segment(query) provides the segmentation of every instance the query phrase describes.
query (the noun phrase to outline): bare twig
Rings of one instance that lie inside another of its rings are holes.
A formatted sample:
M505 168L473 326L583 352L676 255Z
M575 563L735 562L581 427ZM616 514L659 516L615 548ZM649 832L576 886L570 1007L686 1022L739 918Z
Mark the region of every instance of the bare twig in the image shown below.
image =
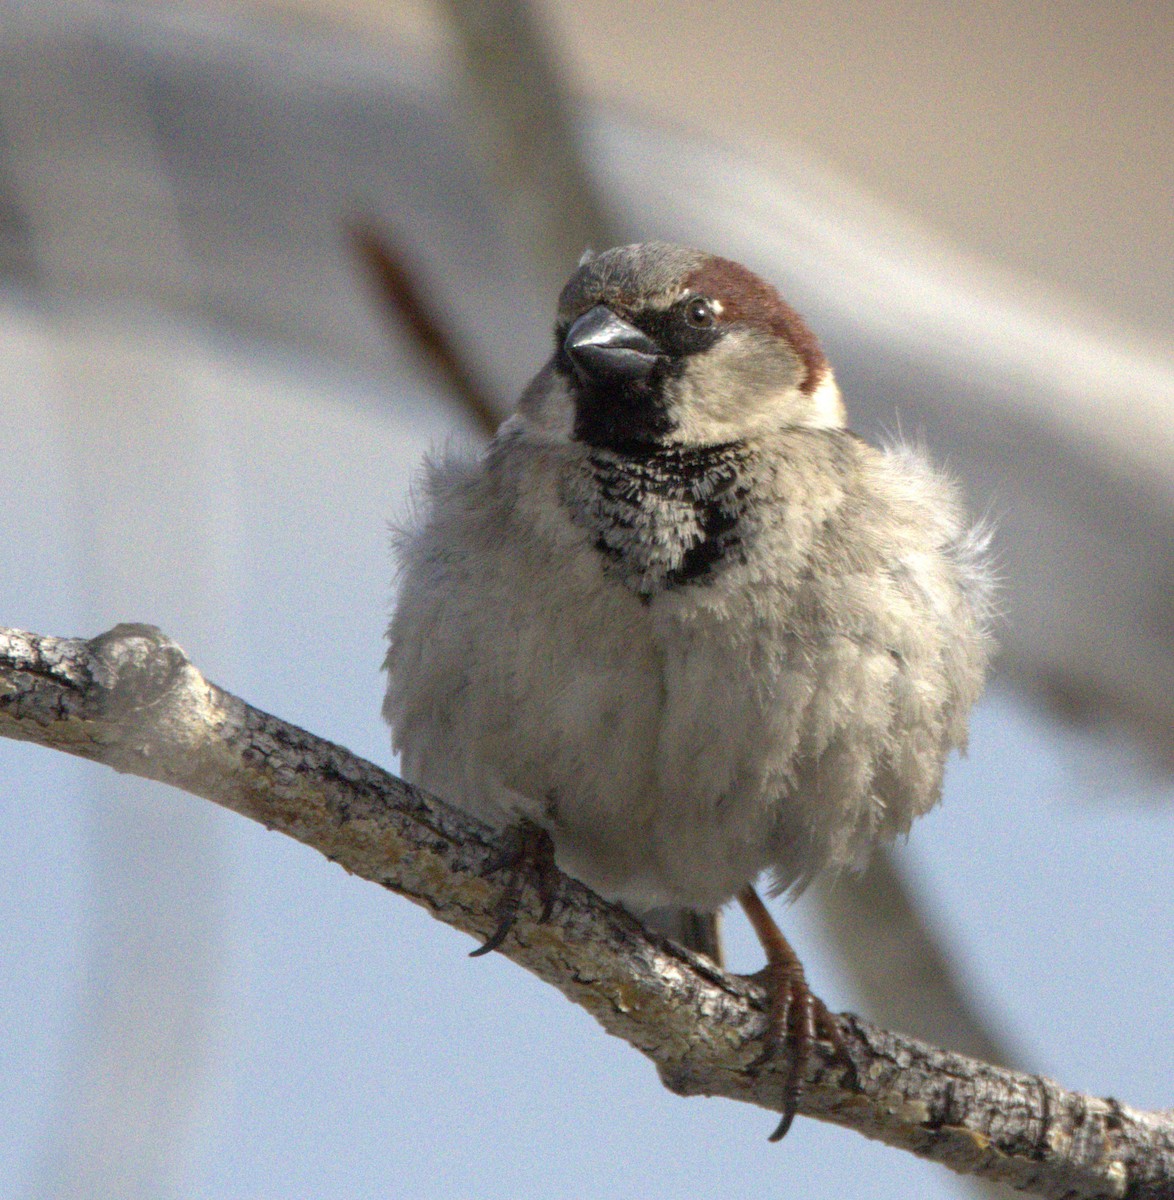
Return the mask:
M488 393L478 381L467 357L460 352L433 305L426 299L424 288L404 257L388 236L367 223L356 221L347 227L351 243L367 269L384 305L400 322L457 402L471 417L486 436L492 437L500 421Z
M352 872L407 897L454 926L483 939L494 928L499 887L481 873L498 850L484 825L332 744L249 706L205 680L179 647L153 626L121 625L91 641L43 637L14 630L0 631L0 733L75 754L200 795L311 845ZM1066 1090L1051 1081L991 1066L846 1017L844 1023L860 1084L850 1091L829 1055L816 1056L800 1110L949 1166L1050 1198L1168 1200L1174 1193L1174 1113L1148 1113ZM721 1095L778 1111L781 1079L776 1069L749 1070L763 1026L762 990L649 933L631 916L563 876L554 918L541 925L536 903L525 905L501 952L558 989L651 1059L668 1087L681 1094Z

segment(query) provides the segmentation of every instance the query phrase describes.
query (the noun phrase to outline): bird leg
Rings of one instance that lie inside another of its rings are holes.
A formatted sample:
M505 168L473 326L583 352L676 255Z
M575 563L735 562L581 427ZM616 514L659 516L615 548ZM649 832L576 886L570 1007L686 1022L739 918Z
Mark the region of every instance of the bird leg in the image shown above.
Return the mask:
M816 1040L825 1040L833 1045L838 1059L856 1073L837 1022L822 1001L811 992L800 960L752 885L747 885L738 894L737 899L753 926L767 956L767 967L756 977L765 985L768 996L767 1024L762 1051L749 1066L752 1070L760 1068L773 1059L784 1046L789 1051L789 1062L784 1079L782 1119L769 1140L779 1141L789 1130L802 1094L803 1082Z
M507 831L502 849L480 872L485 876L508 870L510 874L496 909L498 924L494 932L484 944L470 953L470 957L479 957L497 949L514 926L526 882L530 882L544 904L539 919L544 924L552 915L559 873L555 861L554 845L549 833L531 821L524 820Z

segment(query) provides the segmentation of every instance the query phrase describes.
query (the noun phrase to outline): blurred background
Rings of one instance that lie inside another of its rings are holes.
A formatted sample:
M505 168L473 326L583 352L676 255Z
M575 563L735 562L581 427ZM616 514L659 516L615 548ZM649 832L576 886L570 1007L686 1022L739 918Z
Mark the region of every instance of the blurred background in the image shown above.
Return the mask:
M485 436L448 374L427 355L375 267L388 255L408 277L499 415L546 355L554 293L585 245L655 236L697 244L746 262L775 282L821 335L859 432L920 440L959 477L975 512L992 516L1004 589L999 669L974 721L970 756L949 768L945 803L862 879L821 886L778 915L828 1004L1144 1108L1174 1103L1174 914L1174 341L1170 222L1174 11L1167 4L724 3L515 0L239 0L178 4L0 3L0 624L88 637L123 619L161 624L211 678L250 701L395 770L380 717L382 634L394 591L386 523L406 510L409 481L427 448ZM649 1065L557 995L499 957L469 963L470 941L298 845L196 799L15 742L0 743L0 1195L19 1197L726 1197L772 1189L810 1198L975 1195L944 1170L807 1119L772 1148L768 1113L666 1094ZM760 966L751 935L731 916L726 943L735 970Z

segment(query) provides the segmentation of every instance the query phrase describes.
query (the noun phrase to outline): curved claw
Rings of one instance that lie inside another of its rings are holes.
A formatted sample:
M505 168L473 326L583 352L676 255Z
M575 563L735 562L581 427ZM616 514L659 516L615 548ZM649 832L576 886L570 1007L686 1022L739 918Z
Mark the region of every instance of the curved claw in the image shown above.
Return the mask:
M789 1105L785 1103L783 1115L779 1123L767 1140L773 1143L782 1140L790 1128L797 1110L798 1093L796 1093L793 1104Z
M847 1069L843 1084L850 1088L858 1087L859 1081L855 1065L848 1053L846 1043L835 1019L821 1000L812 993L803 982L805 994L799 1002L804 1010L801 1028L788 1027L787 1039L791 1049L791 1060L784 1081L782 1118L768 1140L774 1142L781 1140L791 1127L802 1093L802 1083L811 1059L816 1040L829 1041L836 1053L836 1057Z
M487 940L484 944L469 953L469 957L479 957L487 954L498 948L504 941L515 921L516 912L511 912L502 918L493 934Z
M783 1138L793 1122L802 1093L803 1081L811 1058L815 1040L815 1005L823 1006L810 991L801 973L797 978L791 977L783 987L787 994L780 1014L775 1041L782 1035L790 1049L790 1057L783 1085L783 1103L781 1120L769 1139L772 1143Z
M497 909L499 922L493 933L483 945L470 952L469 957L481 957L500 947L516 922L523 886L529 878L544 903L539 918L540 923L546 923L553 914L558 873L554 858L554 845L549 833L530 822L524 821L514 829L500 852L486 865L480 874L489 875L506 869L512 872Z

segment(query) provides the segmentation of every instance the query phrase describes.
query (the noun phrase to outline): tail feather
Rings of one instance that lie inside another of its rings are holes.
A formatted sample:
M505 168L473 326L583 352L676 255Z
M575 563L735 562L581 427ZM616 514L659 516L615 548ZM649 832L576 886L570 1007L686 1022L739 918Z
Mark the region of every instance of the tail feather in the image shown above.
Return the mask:
M724 957L722 949L719 913L676 908L657 908L644 913L641 918L645 924L692 950L710 957L718 967L724 967Z

